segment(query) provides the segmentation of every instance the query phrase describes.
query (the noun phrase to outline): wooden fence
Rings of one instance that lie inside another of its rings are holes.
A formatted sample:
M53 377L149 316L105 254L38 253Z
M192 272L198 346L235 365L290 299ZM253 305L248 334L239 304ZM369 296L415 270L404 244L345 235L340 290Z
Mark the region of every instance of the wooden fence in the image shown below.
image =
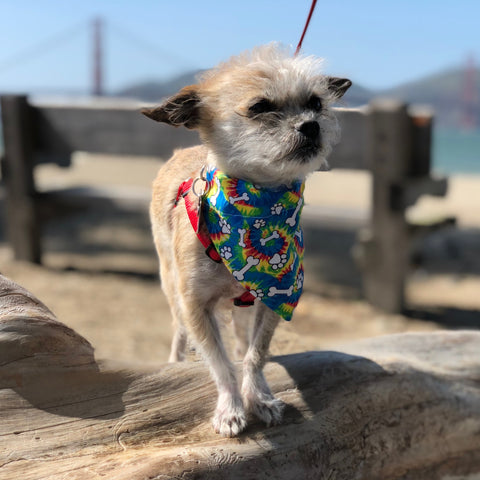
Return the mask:
M68 167L73 152L80 151L126 155L169 157L175 148L193 145L199 142L197 133L183 129L176 129L152 122L140 115L138 106L111 100L107 104L81 105L59 105L31 104L26 96L2 96L1 101L3 132L5 151L1 164L6 193L7 221L8 238L17 259L40 263L42 252L42 224L73 198L74 191L38 192L35 185L34 169L39 164L48 162ZM409 264L409 255L413 232L405 217L406 208L414 203L422 194L445 195L447 187L446 179L435 180L430 176L432 114L417 112L398 102L375 100L367 107L360 109L336 109L342 129L342 141L334 150L329 162L335 168L351 168L371 171L373 176L373 203L368 230L361 232L356 250L356 257L361 268L365 296L373 304L390 311L401 311L404 305L404 287Z

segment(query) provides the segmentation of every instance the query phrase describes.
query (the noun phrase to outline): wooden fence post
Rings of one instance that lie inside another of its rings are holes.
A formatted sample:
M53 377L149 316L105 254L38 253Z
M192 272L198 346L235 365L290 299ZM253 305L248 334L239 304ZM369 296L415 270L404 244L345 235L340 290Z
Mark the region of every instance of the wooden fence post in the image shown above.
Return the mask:
M37 263L41 263L40 225L36 209L35 198L36 194L33 173L33 139L30 107L25 96L15 96L2 96L1 104L5 154L2 160L2 175L5 183L6 193L6 205L7 213L6 218L7 234L16 259Z
M378 100L371 102L368 129L369 155L370 167L373 177L373 197L370 228L362 233L362 253L363 285L365 296L370 303L390 312L401 312L404 306L404 289L409 260L409 234L403 201L405 180L409 173L412 148L412 135L411 120L408 114L406 105L394 101Z

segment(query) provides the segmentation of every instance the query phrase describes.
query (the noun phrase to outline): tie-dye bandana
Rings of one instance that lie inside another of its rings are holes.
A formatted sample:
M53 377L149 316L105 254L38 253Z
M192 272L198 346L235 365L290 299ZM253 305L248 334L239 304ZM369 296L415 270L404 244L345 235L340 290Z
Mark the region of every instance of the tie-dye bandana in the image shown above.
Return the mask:
M212 241L227 268L243 287L286 320L290 320L301 295L304 280L303 261L303 233L299 223L303 202L304 182L296 182L290 187L268 188L258 187L251 183L239 179L231 178L216 169L207 171L207 184L203 200L203 216Z

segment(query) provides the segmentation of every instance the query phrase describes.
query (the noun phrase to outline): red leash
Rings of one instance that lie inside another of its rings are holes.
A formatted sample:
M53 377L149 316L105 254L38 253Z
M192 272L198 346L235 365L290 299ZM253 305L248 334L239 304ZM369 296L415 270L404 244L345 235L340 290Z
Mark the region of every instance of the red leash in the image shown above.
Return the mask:
M317 0L312 0L312 2L311 6L305 26L299 42L296 49L294 56L298 55L301 49L304 38L307 30L317 2Z

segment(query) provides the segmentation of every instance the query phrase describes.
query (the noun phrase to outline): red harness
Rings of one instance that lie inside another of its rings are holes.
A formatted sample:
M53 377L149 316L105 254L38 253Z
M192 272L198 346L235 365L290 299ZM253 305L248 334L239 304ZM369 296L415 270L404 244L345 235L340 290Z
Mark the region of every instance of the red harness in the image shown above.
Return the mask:
M222 263L221 257L215 248L213 243L205 226L200 224L199 206L198 199L192 191L193 179L190 178L181 183L178 190L174 205L174 209L177 205L181 198L183 198L189 220L199 240L205 248L205 252L208 257L217 263ZM249 291L245 291L241 296L233 299L234 304L235 306L244 307L252 306L254 304L255 298Z

